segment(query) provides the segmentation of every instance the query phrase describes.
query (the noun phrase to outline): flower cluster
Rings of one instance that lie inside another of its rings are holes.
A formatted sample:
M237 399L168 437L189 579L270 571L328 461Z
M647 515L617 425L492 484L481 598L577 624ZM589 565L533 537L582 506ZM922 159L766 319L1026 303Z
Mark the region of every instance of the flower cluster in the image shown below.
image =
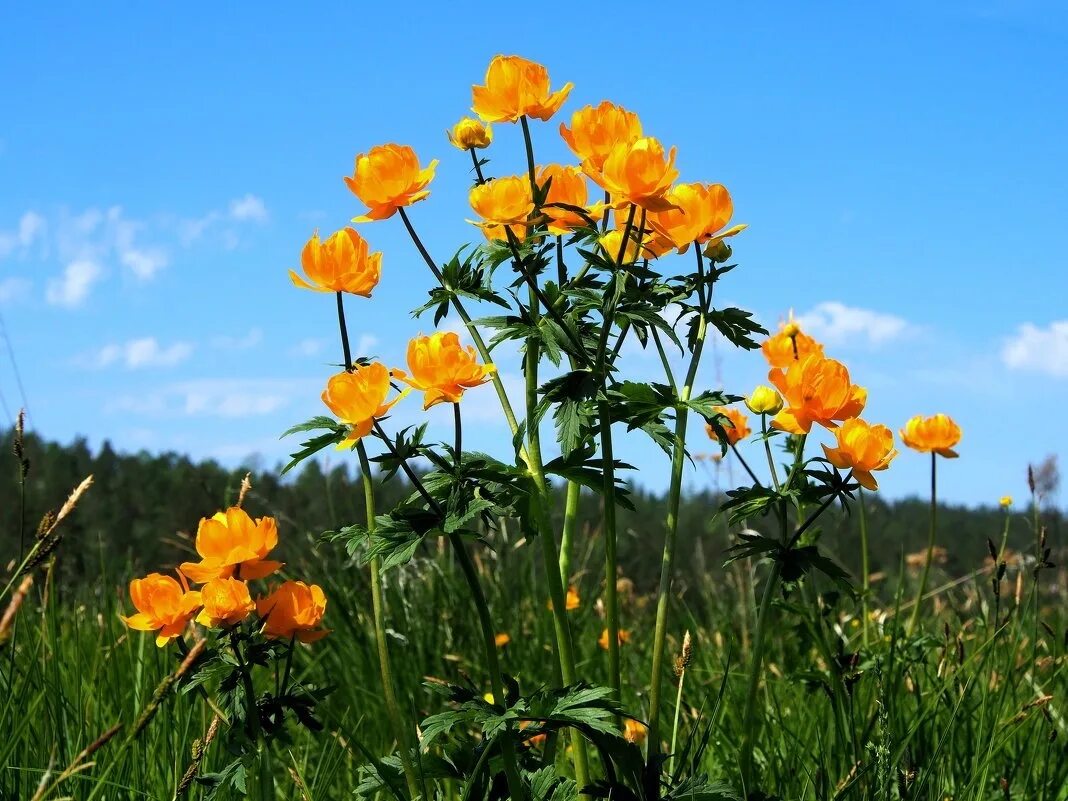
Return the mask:
M295 638L305 643L318 639L329 632L319 626L327 603L320 587L297 581L285 581L263 596L253 599L248 582L270 576L282 567L282 563L266 558L278 543L277 522L271 517L254 519L236 505L200 521L195 542L200 561L181 563L176 577L156 573L131 581L130 596L137 613L122 619L133 629L156 632L156 644L161 647L182 635L193 621L210 629L231 629L255 614L258 629L269 638ZM190 589L189 582L204 585L198 590Z

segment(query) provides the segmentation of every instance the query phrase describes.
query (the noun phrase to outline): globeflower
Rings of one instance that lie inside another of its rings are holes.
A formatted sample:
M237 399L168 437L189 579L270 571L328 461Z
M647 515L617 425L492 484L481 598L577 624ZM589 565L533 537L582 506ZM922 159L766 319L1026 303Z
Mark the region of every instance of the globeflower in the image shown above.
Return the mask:
M384 416L403 396L406 392L387 402L387 397L391 389L390 372L383 364L375 362L365 366L355 365L352 370L339 373L330 378L321 396L323 402L341 422L351 427L350 433L339 447L352 447L359 440L371 432L375 420Z
M644 723L630 718L624 719L624 738L629 742L641 745L647 739L648 733L648 728Z
M128 627L141 631L157 631L156 646L162 647L180 635L193 617L201 603L201 594L197 591L190 591L172 577L157 573L152 573L143 578L131 580L129 587L131 600L137 611L134 615L121 617Z
M598 644L603 650L609 650L609 633L607 628L605 628L599 637ZM620 646L630 641L630 632L619 628L617 635L617 641Z
M811 337L803 333L797 323L792 320L792 313L790 319L780 328L779 332L765 340L761 347L762 352L769 364L773 368L787 368L795 362L801 361L811 355L823 356L823 346Z
M675 207L649 214L648 220L653 229L666 236L673 246L682 254L693 242L704 243L729 222L733 212L732 200L726 188L719 184L688 183L675 185L667 194L667 199Z
M728 407L713 407L713 411L720 413L728 418L730 424L723 426L727 438L727 444L733 446L750 435L751 433L746 416L739 410ZM719 436L711 424L706 424L706 432L712 440L719 441Z
M609 153L616 145L633 143L642 136L642 126L636 114L606 100L595 106L588 106L573 112L570 129L561 123L560 134L570 149L580 160L589 174L600 172Z
M549 74L544 66L518 56L497 55L492 59L485 76L484 86L472 86L473 110L484 122L516 122L523 116L531 117L546 121L556 113L565 101L574 85L569 82L556 92L551 92Z
M353 218L353 222L359 223L390 218L399 208L409 206L428 197L430 193L426 188L433 179L438 161L433 159L426 168L421 168L414 150L409 145L387 144L373 147L368 153L356 156L353 176L344 178L346 185L369 208L366 214Z
M783 399L774 388L764 385L760 385L753 390L745 400L746 407L754 414L767 414L776 415L783 407Z
M195 621L209 628L229 627L241 622L256 608L250 595L247 584L243 581L231 577L214 579L208 582L202 587L200 592L203 608Z
M618 143L608 154L601 169L595 171L591 165L584 164L583 168L591 178L610 194L613 205L619 208L629 203L650 211L663 211L675 207L666 195L679 173L674 166L676 151L673 147L666 156L662 144L653 137L642 137L631 143Z
M633 264L642 259L655 259L664 252L657 248L654 237L648 234L641 238L639 246L638 232L631 228L621 262L623 266ZM619 258L620 250L623 241L624 231L616 227L600 235L597 240L608 259L614 262Z
M419 336L412 339L408 345L407 360L410 376L400 370L394 370L394 375L415 389L424 392L424 410L443 402L458 403L466 390L486 383L496 368L491 364L478 364L475 348L461 346L458 335L453 332L436 332L429 336Z
M1007 509L1013 505L1013 498L1007 495L1000 497L999 504L1002 508Z
M529 179L525 177L515 176L508 176L490 180L472 187L469 193L469 201L472 208L483 221L479 222L471 221L480 227L488 239L507 239L506 229L511 231L516 238L521 240L525 237L527 224L534 211L534 201Z
M382 252L369 253L369 245L354 228L346 227L321 242L317 232L308 240L301 253L301 262L307 281L292 270L288 271L291 281L298 287L323 292L345 292L367 298L380 281Z
M961 439L961 429L954 420L947 415L941 413L925 418L921 414L909 419L899 433L905 445L919 452L930 452L948 458L956 458L958 455L953 449Z
M577 588L573 586L569 586L566 593L565 602L565 611L571 611L580 607L581 601ZM547 602L547 608L551 611L554 609L551 599Z
M866 403L867 391L862 387L852 384L847 368L838 361L811 354L802 361L794 361L785 370L771 369L768 380L779 390L784 399L785 406L773 419L772 426L792 434L808 433L815 422L831 429L836 428L838 422L858 416Z
M878 489L878 484L871 472L887 469L890 463L898 454L893 442L893 435L889 428L880 424L872 425L858 418L853 418L845 421L834 431L838 447L822 446L827 459L837 468L843 470L850 470L862 487L873 491Z
M324 593L318 585L309 585L299 581L286 581L268 596L256 601L257 614L264 619L263 633L266 637L288 639L294 637L302 643L313 642L327 635L330 630L319 628L327 603Z
M466 117L457 122L447 134L450 143L459 149L467 151L475 149L488 147L492 141L492 126L484 125L478 120Z
M548 220L547 228L553 235L564 235L571 231L588 225L586 219L576 211L552 204L562 204L575 207L585 208L588 201L588 188L585 176L579 167L553 164L539 168L535 179L539 186L543 187L547 181L551 182L541 211Z
M262 578L276 571L283 563L264 558L277 544L277 524L273 517L265 517L254 520L240 507L232 507L209 518L201 519L196 536L195 547L202 559L199 563L187 562L180 564L180 572L193 581L201 584L217 578L236 577L243 580Z

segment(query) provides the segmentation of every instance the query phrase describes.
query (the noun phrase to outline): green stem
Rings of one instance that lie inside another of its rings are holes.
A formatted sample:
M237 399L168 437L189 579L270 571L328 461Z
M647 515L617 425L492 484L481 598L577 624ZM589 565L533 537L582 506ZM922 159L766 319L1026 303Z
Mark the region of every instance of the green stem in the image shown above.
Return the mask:
M863 641L864 646L869 646L869 615L870 573L869 550L864 488L858 489L859 521L861 545L862 577L862 611L863 619L862 623Z
M601 400L598 405L599 428L602 460L603 530L605 545L604 593L609 667L609 684L617 701L621 700L621 672L619 640L620 622L617 586L617 573L618 557L617 552L614 460L610 410L607 401Z
M340 334L343 348L344 364L347 371L352 369L352 362L349 339L345 317L343 298L343 293L339 290L336 294L337 308L337 313L339 322Z
M245 661L241 652L239 644L236 638L236 628L231 635L231 646L237 660L246 698L246 727L249 737L254 741L258 740L260 729L255 692L249 665Z
M772 563L772 570L765 587L759 609L753 645L752 660L748 682L743 721L743 732L740 759L743 793L748 793L753 787L752 765L754 747L756 698L760 681L764 645L770 608L779 583L781 565L777 560Z
M923 598L928 583L930 570L933 559L933 552L937 523L937 491L936 474L937 454L931 452L931 484L930 517L926 556L924 566L913 609L907 628L907 634L912 635L918 622Z
M398 745L398 749L410 797L414 799L420 797L420 790L409 751L410 746L396 694L385 624L385 607L380 560L376 557L370 561L370 572L375 639L385 703L393 733ZM359 459L365 504L367 529L370 534L375 531L375 496L370 464L364 444L360 439L356 448Z
M670 777L674 776L675 766L675 758L677 750L677 738L679 727L685 677L686 672L684 668L679 675L679 681L676 696L673 720L670 753L667 774Z
M771 477L773 486L776 492L781 491L776 468L768 436L767 415L762 413L761 418L761 426L763 437L763 443Z
M565 507L559 561L560 575L563 586L567 587L570 581L574 534L578 524L578 515L581 496L581 484L570 480L566 487Z

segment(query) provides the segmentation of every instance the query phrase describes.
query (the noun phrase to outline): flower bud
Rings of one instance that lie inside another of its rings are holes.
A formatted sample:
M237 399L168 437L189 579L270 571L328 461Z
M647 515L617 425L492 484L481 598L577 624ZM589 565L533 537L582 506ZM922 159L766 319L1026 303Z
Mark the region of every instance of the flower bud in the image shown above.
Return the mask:
M1000 498L999 505L1003 508L1008 508L1012 506L1013 502L1013 498L1007 495Z
M753 414L765 414L776 415L783 407L783 400L780 394L773 388L765 385L760 385L753 390L745 400L746 405Z
M703 251L706 258L715 263L723 263L727 261L731 258L733 252L731 247L722 239L711 239Z
M450 144L462 150L471 150L477 148L487 148L492 141L492 128L488 125L484 125L478 120L464 117L447 133Z

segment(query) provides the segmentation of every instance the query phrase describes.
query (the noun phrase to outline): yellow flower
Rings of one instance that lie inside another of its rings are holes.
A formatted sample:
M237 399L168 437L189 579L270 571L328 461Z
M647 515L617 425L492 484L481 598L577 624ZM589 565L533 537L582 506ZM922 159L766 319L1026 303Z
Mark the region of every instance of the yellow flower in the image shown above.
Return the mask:
M483 87L476 85L472 87L473 104L472 109L484 122L517 122L523 115L545 121L552 117L562 105L573 87L571 82L556 92L551 92L549 74L545 67L518 56L497 55L493 58L487 70Z
M900 432L901 439L907 447L920 452L930 452L948 458L956 458L958 455L953 449L961 439L961 430L955 421L947 415L940 413L927 418L918 415L908 420Z
M815 422L831 429L836 428L839 421L858 416L866 403L867 390L851 383L848 371L840 362L817 355L810 355L802 361L793 361L786 370L772 369L768 378L783 396L785 406L773 419L772 426L792 434L808 433Z
M426 188L433 179L438 161L434 160L425 168L421 168L414 150L409 145L387 144L373 147L368 153L356 156L353 176L344 178L346 185L368 208L367 214L352 218L357 223L385 219L393 215L399 208L409 206L428 197L430 193Z
M308 240L301 253L301 262L307 281L292 270L289 271L290 280L298 287L323 292L346 292L368 298L380 281L382 252L370 253L368 244L354 228L346 227L321 242L317 232Z
M610 194L612 203L618 208L627 204L632 204L651 211L663 211L675 206L666 196L672 184L679 174L674 165L676 152L674 147L665 155L662 144L653 137L642 137L631 143L621 143L616 145L607 156L601 169L595 169L591 163L583 163L583 171Z
M503 647L507 645L511 642L511 636L507 633L497 633L494 638L495 645L498 647Z
M286 581L271 594L256 601L257 614L264 619L263 635L272 638L290 639L294 637L301 642L308 643L318 640L328 634L329 630L318 628L326 608L327 601L321 588L316 585L309 585L299 581Z
M508 176L487 181L472 188L469 193L469 201L473 210L483 221L472 223L478 225L489 239L506 239L505 227L509 229L518 240L525 239L527 223L534 210L534 201L528 177Z
M351 371L342 372L331 377L321 396L323 403L345 424L351 426L351 431L339 448L352 447L359 440L371 432L375 420L384 416L406 393L402 393L392 400L386 401L391 387L389 370L383 364L375 362L365 366L355 365Z
M283 563L264 559L278 543L277 524L273 517L265 517L254 520L240 507L232 507L223 512L216 513L212 518L201 519L196 536L195 547L202 560L198 563L186 562L180 565L181 572L193 582L204 583L216 578L235 576L244 580L262 578L276 571Z
M822 446L827 459L837 468L843 470L850 470L861 486L869 490L878 490L877 480L872 475L873 471L885 470L898 453L893 444L893 435L889 428L882 424L871 425L857 417L845 421L835 432L837 447Z
M565 611L571 611L580 607L580 596L578 590L573 586L569 586L567 590L565 602ZM546 606L550 611L554 608L551 599Z
M656 230L666 236L681 254L692 242L704 243L729 222L733 212L732 200L726 188L719 184L706 185L699 183L677 184L667 193L667 199L675 207L649 214L649 224Z
M598 641L599 646L604 650L608 650L609 644L609 633L606 627L602 632ZM620 646L630 641L630 632L626 630L620 629L617 633L617 639Z
M1001 497L999 501L999 505L1003 508L1010 508L1013 504L1013 498L1007 495Z
M795 362L801 361L811 355L823 356L823 346L811 337L803 333L798 325L793 319L791 314L790 319L781 327L779 332L765 340L761 347L762 352L769 364L773 368L787 368Z
M740 411L734 408L719 406L712 409L728 417L729 423L723 426L729 445L734 445L751 434L746 416ZM706 424L706 433L712 440L719 441L719 436L710 424Z
M447 134L450 143L459 149L467 151L478 148L486 148L492 143L492 128L488 125L484 125L478 120L466 117L457 122Z
M196 620L199 624L212 628L236 625L246 618L256 607L250 595L247 584L243 581L233 578L217 578L206 583L201 590L203 608Z
M394 370L395 376L417 390L424 392L424 410L443 402L458 403L466 390L486 383L496 368L491 364L479 364L474 347L461 347L458 335L452 332L436 332L429 336L417 336L410 341L407 353L407 362L411 377L400 370Z
M624 722L624 738L628 741L640 745L647 739L648 731L647 726L641 722L627 717Z
M548 221L547 225L549 232L555 235L563 235L572 230L586 226L587 222L582 215L569 209L552 205L557 204L585 208L588 201L588 188L585 176L579 167L553 164L539 168L535 179L539 187L543 187L547 181L551 181L542 211Z
M746 405L753 414L767 414L776 415L783 407L783 399L775 389L766 385L760 385L753 390L745 400Z
M162 647L181 634L201 604L201 594L197 591L189 591L174 578L157 573L152 573L145 577L131 581L129 588L132 603L137 610L136 614L121 618L130 628L141 631L157 631L156 645Z
M608 155L616 145L632 143L642 136L641 122L636 114L606 100L595 107L588 106L573 112L570 130L561 122L560 134L573 153L593 172L600 172Z
M644 236L639 247L639 240L637 231L632 229L628 238L626 247L621 262L623 266L633 264L640 259L654 259L663 253L656 248L656 243L651 235ZM600 235L597 241L603 249L605 257L615 263L619 256L621 244L623 240L624 231L616 227Z

